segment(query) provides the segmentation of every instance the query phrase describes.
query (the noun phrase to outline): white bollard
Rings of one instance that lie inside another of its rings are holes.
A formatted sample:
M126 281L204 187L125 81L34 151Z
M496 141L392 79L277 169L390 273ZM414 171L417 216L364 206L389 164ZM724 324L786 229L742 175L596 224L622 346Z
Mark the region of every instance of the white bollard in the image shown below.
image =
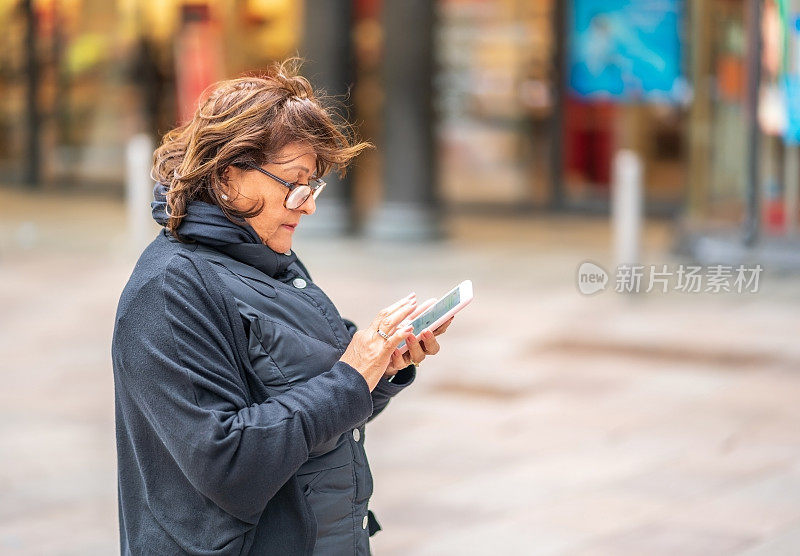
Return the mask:
M785 175L784 179L785 189L784 195L786 232L788 236L794 236L797 234L798 226L797 214L800 207L800 177L800 146L792 145L786 145L785 156Z
M128 142L126 150L126 204L128 223L128 232L130 245L136 252L140 251L152 240L153 230L150 206L153 185L150 176L150 172L154 147L153 142L149 135L141 133L132 136Z
M643 204L642 163L640 157L632 150L622 149L615 156L613 166L612 201L611 211L614 255L616 264L636 264L640 262L640 242L643 220Z

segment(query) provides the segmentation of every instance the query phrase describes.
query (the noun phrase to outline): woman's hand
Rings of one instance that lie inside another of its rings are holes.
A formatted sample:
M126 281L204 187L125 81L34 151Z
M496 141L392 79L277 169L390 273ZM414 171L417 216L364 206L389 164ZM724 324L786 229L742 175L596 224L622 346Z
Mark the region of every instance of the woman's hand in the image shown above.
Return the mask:
M418 365L424 360L427 355L434 355L439 352L440 347L436 337L444 333L452 322L454 317L453 316L441 325L434 331L425 331L419 337L415 336L411 330L404 339L409 349L403 354L396 348L392 354L390 364L385 373L387 377L393 376L400 370L411 364ZM407 318L408 322L412 321L430 307L436 303L437 298L431 298L422 304Z
M374 389L381 377L386 373L397 347L413 329L407 319L417 308L416 295L413 293L379 312L377 316L368 328L356 332L340 360L355 368L366 380L371 392Z

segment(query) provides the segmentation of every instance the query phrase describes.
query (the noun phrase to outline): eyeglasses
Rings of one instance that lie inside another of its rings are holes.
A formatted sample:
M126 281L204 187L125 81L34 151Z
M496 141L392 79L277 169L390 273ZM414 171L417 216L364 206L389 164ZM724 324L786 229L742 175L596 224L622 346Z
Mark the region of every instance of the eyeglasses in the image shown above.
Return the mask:
M315 178L310 178L308 183L304 184L298 182L290 183L265 170L259 166L253 163L246 163L247 167L260 172L277 181L289 189L284 200L284 206L288 209L295 210L302 206L308 199L312 195L315 201L326 185L325 181Z

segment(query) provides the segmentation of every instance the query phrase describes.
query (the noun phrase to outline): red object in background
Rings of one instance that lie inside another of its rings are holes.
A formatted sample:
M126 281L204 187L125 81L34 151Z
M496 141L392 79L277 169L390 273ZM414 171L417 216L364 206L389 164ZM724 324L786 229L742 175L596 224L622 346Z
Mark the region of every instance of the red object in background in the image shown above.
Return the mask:
M744 61L735 55L725 54L720 56L718 61L716 74L717 78L717 85L720 98L728 102L739 102L743 100L745 89L745 72Z
M781 234L785 231L786 221L785 207L782 199L772 199L766 201L764 205L762 216L765 227L768 232L777 234Z
M617 113L617 106L608 102L583 102L569 96L566 101L564 139L565 172L567 176L580 176L580 179L599 191L609 191L611 176L611 163L614 144L614 119Z
M367 18L376 19L376 20L380 18L381 4L381 0L355 0L354 5L354 17L357 19L363 19Z
M190 4L182 6L182 28L176 42L176 82L179 122L183 124L192 118L201 94L212 84L220 79L222 74L221 34L211 20L209 6L202 4Z

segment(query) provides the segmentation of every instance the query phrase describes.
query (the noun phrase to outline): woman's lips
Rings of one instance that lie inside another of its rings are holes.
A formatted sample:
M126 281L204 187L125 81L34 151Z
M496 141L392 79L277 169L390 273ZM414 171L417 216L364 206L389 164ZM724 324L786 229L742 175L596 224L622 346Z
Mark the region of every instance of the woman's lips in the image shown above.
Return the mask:
M297 224L291 225L287 224L283 224L282 226L290 230L294 231L295 227L296 229Z

